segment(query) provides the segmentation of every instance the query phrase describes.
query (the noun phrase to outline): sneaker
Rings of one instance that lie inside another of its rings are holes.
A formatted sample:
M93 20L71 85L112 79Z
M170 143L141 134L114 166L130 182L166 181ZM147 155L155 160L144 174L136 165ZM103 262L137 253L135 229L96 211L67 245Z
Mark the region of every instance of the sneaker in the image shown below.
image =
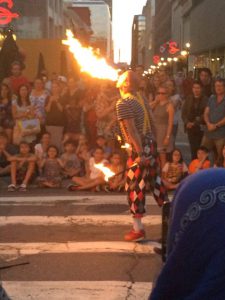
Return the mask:
M134 231L134 229L132 229L129 233L124 236L125 241L129 241L134 242L140 241L144 239L145 239L145 232L144 230L140 230L139 232Z
M16 191L17 187L13 184L10 184L8 187L8 192L12 192Z
M22 192L23 192L27 191L27 187L26 184L21 184L19 187L19 191Z
M99 185L98 185L95 187L95 191L98 192L102 191L101 190L101 186Z

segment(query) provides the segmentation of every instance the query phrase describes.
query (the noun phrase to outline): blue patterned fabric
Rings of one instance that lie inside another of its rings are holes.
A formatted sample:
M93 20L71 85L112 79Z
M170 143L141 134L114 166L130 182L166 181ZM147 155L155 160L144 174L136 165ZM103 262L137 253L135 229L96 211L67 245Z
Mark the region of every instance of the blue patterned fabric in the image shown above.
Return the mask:
M154 288L149 300L225 300L225 169L220 169L211 169L202 171L189 177L182 182L175 195L172 205L171 217L168 240L168 257Z

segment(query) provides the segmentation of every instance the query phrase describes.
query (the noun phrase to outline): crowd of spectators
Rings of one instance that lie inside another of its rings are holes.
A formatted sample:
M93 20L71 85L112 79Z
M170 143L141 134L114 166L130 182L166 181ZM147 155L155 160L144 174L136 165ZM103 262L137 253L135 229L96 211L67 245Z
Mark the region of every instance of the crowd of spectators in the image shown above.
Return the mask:
M14 62L11 69L11 76L4 79L0 87L0 180L8 185L8 191L26 191L28 185L34 183L41 188L57 188L66 187L71 190L114 191L123 191L125 183L125 173L126 151L121 148L120 134L116 119L116 103L120 96L114 82L99 80L83 75L78 79L58 75L54 72L49 78L45 70L40 77L32 81L23 76L20 63ZM214 166L224 166L225 124L225 84L223 79L217 79L213 82L210 70L205 68L201 70L198 81L194 80L193 73L189 72L187 78L180 79L180 75L172 76L165 69L161 69L149 77L143 76L143 68L139 65L136 69L139 85L139 92L148 99L150 111L155 124L154 133L156 138L163 179L167 188L171 190L175 190L183 178L200 170ZM189 166L183 160L181 151L176 148L176 141L178 126L184 126L190 145L192 161ZM117 175L106 182L101 171L94 166L100 163L108 167ZM215 152L213 159L209 160L209 154L211 150Z

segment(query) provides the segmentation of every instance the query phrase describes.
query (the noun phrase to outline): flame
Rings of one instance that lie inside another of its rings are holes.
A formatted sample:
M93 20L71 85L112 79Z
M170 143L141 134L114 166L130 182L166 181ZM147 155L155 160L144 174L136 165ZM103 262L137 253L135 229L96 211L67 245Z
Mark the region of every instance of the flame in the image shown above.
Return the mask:
M118 142L122 142L122 139L118 134L117 137Z
M131 147L131 145L127 143L125 143L125 144L121 146L121 148L126 149L130 149Z
M107 79L113 81L117 81L119 76L119 70L114 69L113 67L109 66L104 58L97 57L94 53L93 49L90 47L83 47L79 41L78 39L74 38L73 34L70 30L66 30L67 40L63 40L62 43L68 46L69 46L69 50L72 52L74 57L77 61L81 68L81 72L83 72L87 73L93 77L100 79Z
M112 177L116 174L113 172L108 168L104 166L105 165L101 163L99 164L95 164L94 166L101 171L102 171L102 173L106 176L104 177L105 181L109 182L108 181L110 180L108 179Z
M121 145L121 148L124 149L131 149L131 145L128 143L123 144L125 145ZM122 143L122 139L121 136L117 135L117 139L120 144Z

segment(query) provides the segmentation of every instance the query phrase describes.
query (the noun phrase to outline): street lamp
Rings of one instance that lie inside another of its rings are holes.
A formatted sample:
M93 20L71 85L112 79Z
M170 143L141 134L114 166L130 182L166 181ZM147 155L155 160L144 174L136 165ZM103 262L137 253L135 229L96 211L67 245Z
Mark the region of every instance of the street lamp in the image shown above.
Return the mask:
M181 51L181 55L185 57L186 57L186 70L188 76L189 66L189 57L191 45L190 42L187 42L185 45L185 50Z
M181 55L185 57L186 56L188 55L188 51L186 50L182 50L181 53Z
M185 45L186 48L189 49L190 49L191 45L190 42L187 42Z

